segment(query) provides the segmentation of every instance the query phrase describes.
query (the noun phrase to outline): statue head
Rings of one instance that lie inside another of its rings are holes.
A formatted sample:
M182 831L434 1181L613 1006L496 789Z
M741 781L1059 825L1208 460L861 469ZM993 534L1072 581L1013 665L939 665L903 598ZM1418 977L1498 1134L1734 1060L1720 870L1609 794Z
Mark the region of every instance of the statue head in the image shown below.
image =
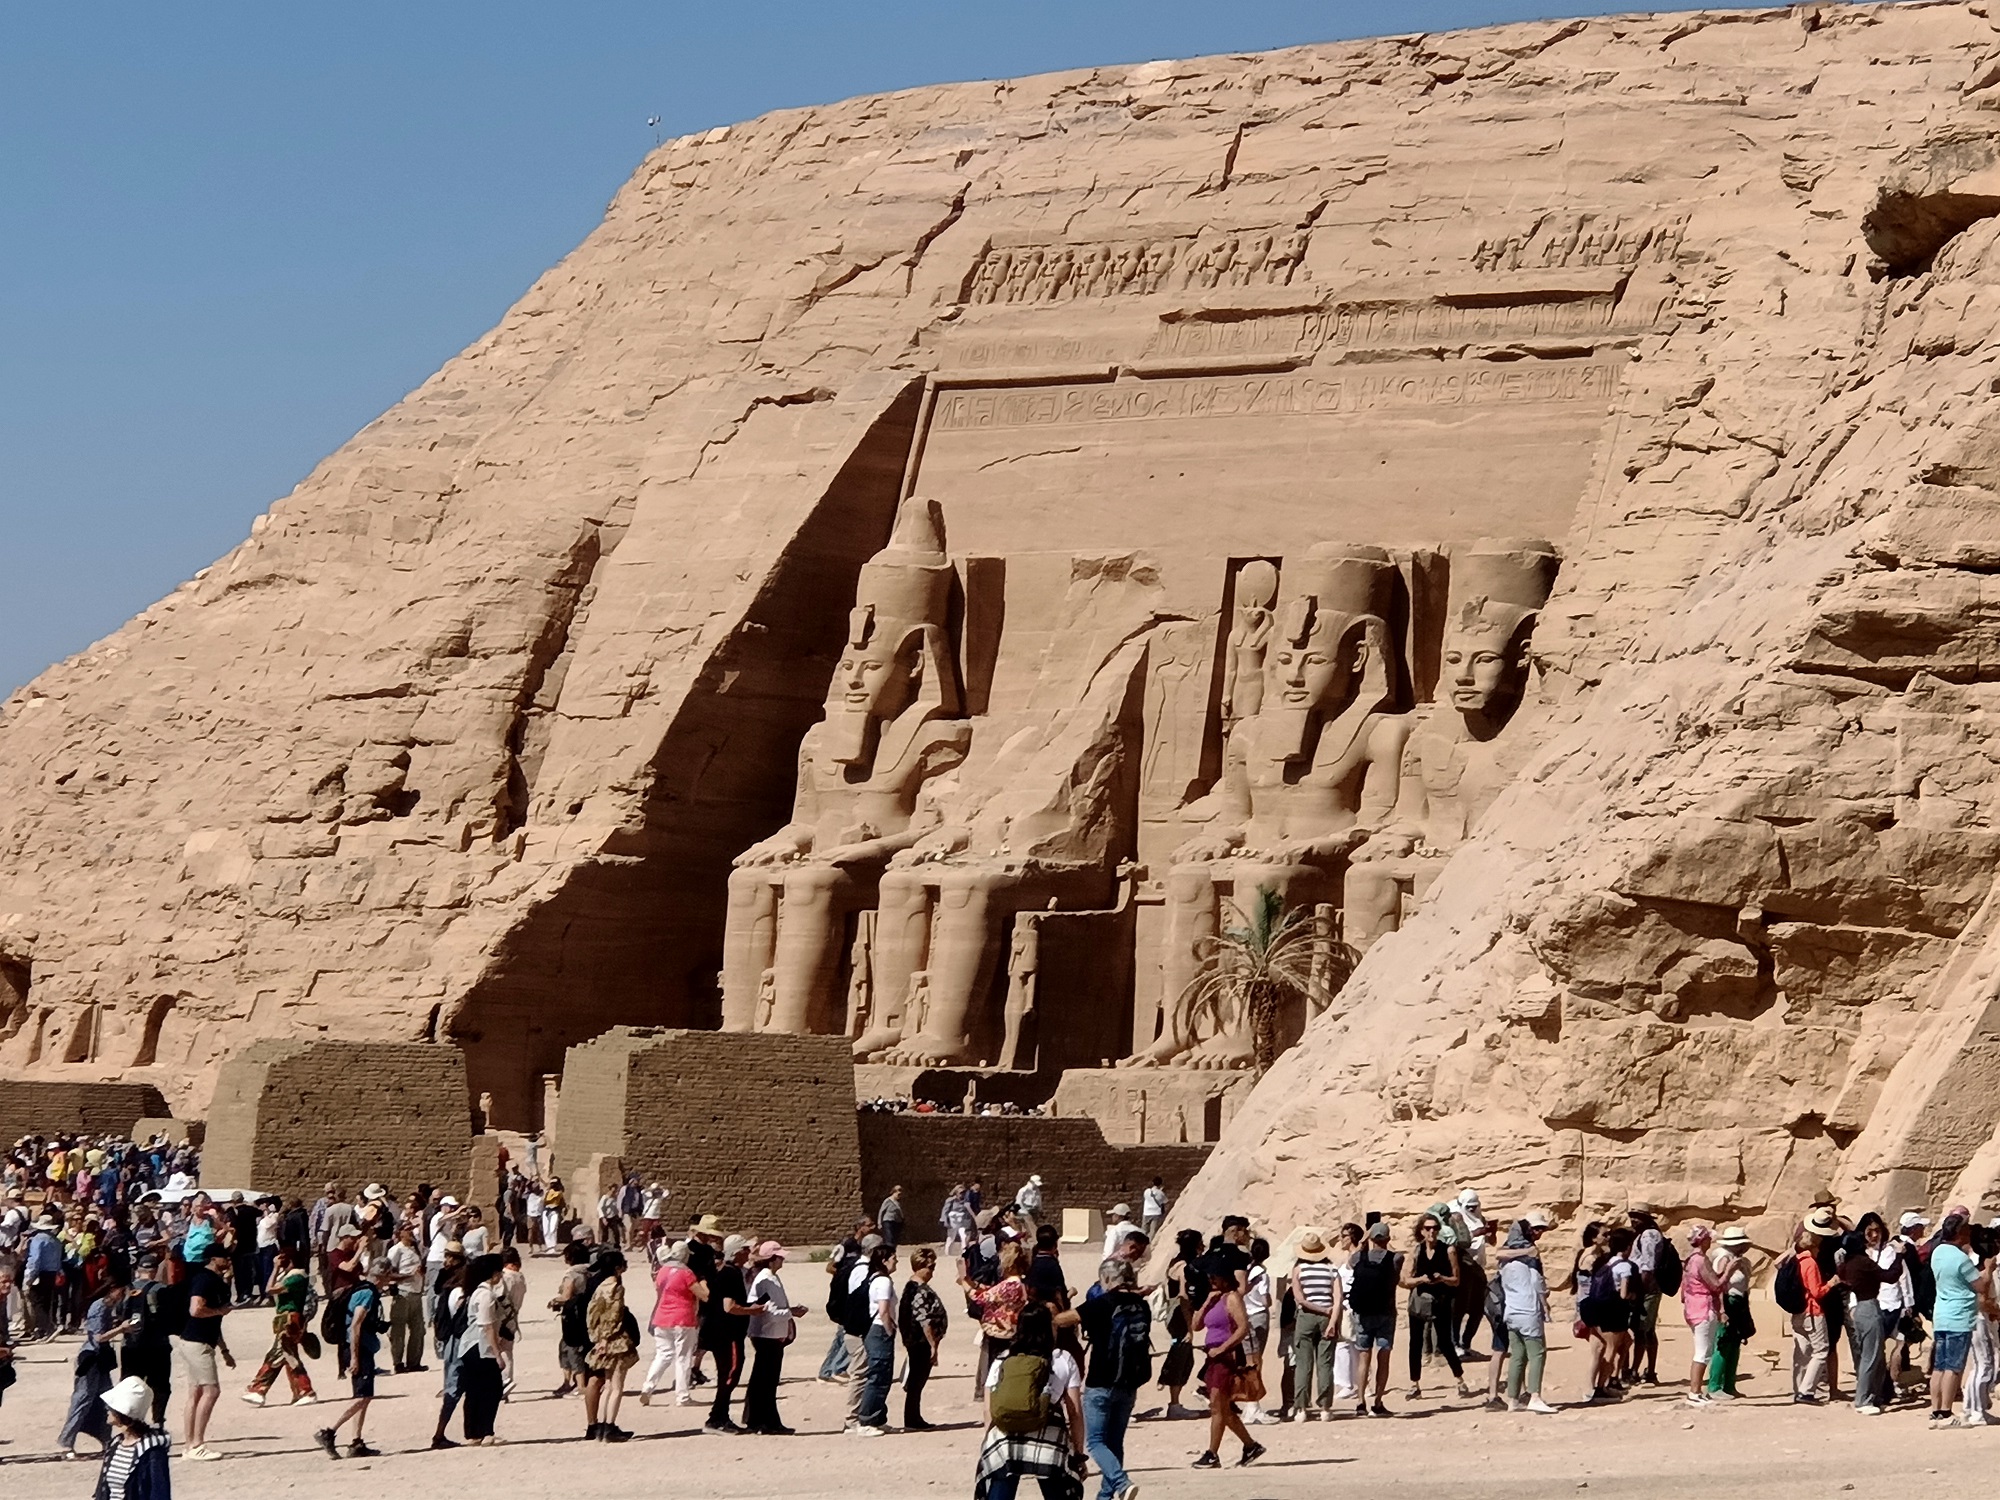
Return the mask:
M1546 540L1485 540L1452 554L1447 627L1443 645L1441 688L1457 711L1475 728L1495 730L1510 717L1527 686L1532 631L1552 588L1560 558Z
M1262 741L1268 752L1286 760L1311 755L1321 722L1337 713L1354 695L1372 663L1386 668L1387 618L1391 609L1397 569L1387 553L1376 547L1319 544L1284 571L1275 633L1269 646L1260 716L1265 722Z
M873 764L883 725L956 714L959 698L946 629L953 572L944 548L941 513L935 501L913 498L902 502L889 545L862 566L842 654L829 687L826 705L828 752L834 760L854 767Z

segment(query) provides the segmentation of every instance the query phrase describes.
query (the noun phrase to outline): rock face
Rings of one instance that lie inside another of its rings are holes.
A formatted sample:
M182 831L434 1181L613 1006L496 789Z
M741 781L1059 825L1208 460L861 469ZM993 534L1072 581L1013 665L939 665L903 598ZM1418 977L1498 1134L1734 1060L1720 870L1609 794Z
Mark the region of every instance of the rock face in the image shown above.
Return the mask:
M2000 932L1990 736L2000 645L1987 579L1999 566L2000 38L1981 5L1915 4L1549 23L928 90L782 114L661 147L590 238L479 342L325 463L230 555L111 638L24 688L0 714L0 1073L157 1082L184 1116L201 1113L221 1058L256 1036L455 1042L497 1126L527 1127L566 1049L616 1024L847 1031L883 1063L1241 1063L1228 1021L1174 1014L1185 959L1247 886L1275 882L1367 946L1353 979L1234 1116L1182 1207L1322 1220L1476 1181L1494 1203L1622 1203L1757 1220L1832 1179L1873 1200L1983 1192L2000 1170ZM836 671L888 638L928 651L925 775L905 782L873 737L914 702L846 698ZM893 768L887 817L803 794ZM732 865L807 814L814 838L732 887ZM890 587L870 561L900 548L931 588ZM1446 680L1450 642L1477 637L1488 665Z

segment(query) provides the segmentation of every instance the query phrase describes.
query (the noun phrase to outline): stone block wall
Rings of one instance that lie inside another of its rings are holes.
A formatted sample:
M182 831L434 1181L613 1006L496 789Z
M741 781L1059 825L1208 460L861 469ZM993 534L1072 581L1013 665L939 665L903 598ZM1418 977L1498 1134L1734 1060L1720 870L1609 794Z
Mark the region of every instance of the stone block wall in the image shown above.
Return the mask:
M860 1205L861 1172L849 1045L845 1038L700 1032L674 1029L618 1027L567 1052L552 1156L557 1173L572 1180L598 1156L615 1157L646 1181L659 1180L673 1191L669 1217L678 1221L697 1209L717 1213L730 1231L757 1232L800 1244L829 1243L849 1226ZM588 1221L595 1210L578 1197L576 1211Z
M430 1044L267 1039L254 1043L223 1065L210 1109L202 1172L204 1184L274 1192L311 1201L329 1179L350 1188L377 1180L400 1196L423 1180L465 1198L472 1137L464 1058L456 1047Z
M138 1084L0 1079L0 1144L10 1144L24 1135L79 1131L129 1135L137 1121L169 1113L161 1092L151 1085Z
M1032 1173L1043 1176L1043 1221L1059 1222L1064 1208L1103 1209L1126 1200L1137 1214L1143 1191L1157 1174L1171 1196L1176 1197L1210 1154L1209 1144L1111 1146L1095 1120L1008 1116L918 1115L863 1112L858 1115L864 1204L873 1212L894 1184L901 1183L909 1238L920 1242L938 1239L937 1216L952 1183L981 1179L987 1205L1005 1203Z

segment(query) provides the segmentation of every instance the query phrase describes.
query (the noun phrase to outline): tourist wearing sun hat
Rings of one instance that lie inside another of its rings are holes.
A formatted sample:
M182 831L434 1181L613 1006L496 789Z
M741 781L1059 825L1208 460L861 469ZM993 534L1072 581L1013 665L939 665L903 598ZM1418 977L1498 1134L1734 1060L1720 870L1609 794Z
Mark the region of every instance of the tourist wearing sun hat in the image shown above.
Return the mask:
M1709 1261L1721 1278L1721 1321L1708 1367L1706 1393L1711 1400L1735 1400L1742 1394L1735 1388L1741 1349L1755 1330L1749 1301L1750 1238L1739 1224L1722 1229L1708 1253Z
M753 1269L747 1306L755 1310L748 1321L748 1336L755 1359L746 1385L742 1413L742 1426L750 1433L784 1436L793 1433L780 1419L777 1397L785 1348L794 1338L796 1319L807 1314L807 1306L793 1303L780 1278L786 1251L777 1240L766 1240L752 1249L751 1262Z
M1116 1258L1120 1246L1127 1237L1141 1232L1138 1225L1132 1221L1132 1212L1129 1204L1121 1202L1114 1205L1110 1211L1110 1223L1106 1226L1100 1261Z
M119 1381L99 1397L109 1417L109 1436L96 1494L121 1500L170 1500L171 1488L168 1459L170 1435L148 1423L153 1405L153 1391L141 1377L131 1376Z
M1331 1420L1334 1393L1334 1359L1343 1301L1343 1286L1321 1234L1309 1229L1298 1242L1288 1280L1297 1310L1293 1336L1294 1390L1294 1421Z

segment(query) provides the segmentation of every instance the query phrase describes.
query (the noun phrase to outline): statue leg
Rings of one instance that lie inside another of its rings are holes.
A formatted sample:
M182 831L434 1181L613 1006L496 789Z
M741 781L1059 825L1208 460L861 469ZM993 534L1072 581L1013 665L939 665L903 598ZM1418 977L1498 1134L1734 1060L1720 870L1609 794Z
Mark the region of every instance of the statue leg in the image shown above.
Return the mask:
M1397 878L1398 866L1388 861L1362 861L1348 866L1343 883L1343 930L1346 942L1357 951L1364 951L1382 936L1397 929L1400 924L1401 894Z
M722 1031L746 1032L755 1029L757 1000L762 974L772 964L777 933L779 872L770 866L750 866L733 870L729 879L722 976Z
M889 1055L889 1061L909 1065L963 1065L979 1061L974 1052L974 1032L992 985L999 945L994 896L1014 883L1008 876L952 871L942 876L934 917L935 927L928 964L930 1001L921 1030Z
M904 1041L911 1022L905 1011L911 975L926 966L930 932L930 895L923 876L915 870L893 869L882 875L876 921L873 972L876 1013L867 1033L856 1042L853 1052L857 1062L895 1047Z
M846 871L830 865L791 866L784 875L783 905L772 964L775 971L775 1003L767 1031L790 1034L837 1034L844 1011L837 984L844 934L844 915L865 904L865 892Z
M1201 972L1200 950L1206 939L1215 936L1218 924L1218 902L1215 887L1216 868L1205 863L1170 869L1166 884L1168 911L1168 941L1162 967L1162 1028L1159 1037L1137 1051L1130 1061L1138 1065L1166 1064L1177 1060L1193 1046L1196 1040L1187 1001L1187 990Z

